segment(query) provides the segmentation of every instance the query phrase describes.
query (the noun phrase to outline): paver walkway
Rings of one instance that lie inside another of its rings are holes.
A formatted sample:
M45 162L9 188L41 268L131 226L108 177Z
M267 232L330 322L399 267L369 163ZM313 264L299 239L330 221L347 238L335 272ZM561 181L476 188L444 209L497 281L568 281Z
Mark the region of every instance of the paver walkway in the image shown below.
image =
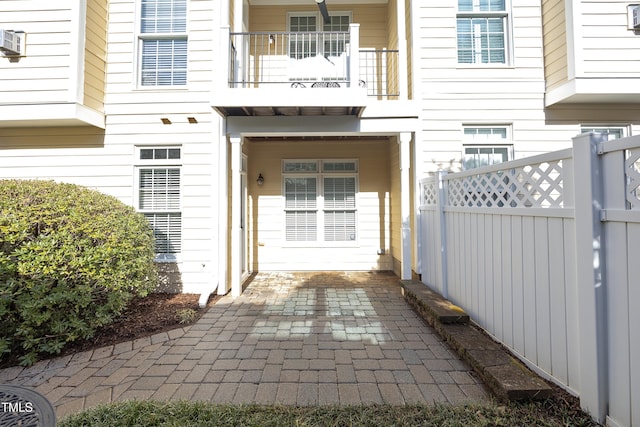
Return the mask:
M195 325L137 340L39 363L28 369L10 368L0 371L0 383L19 384L35 388L49 399L56 409L58 418L99 404L130 399L199 400L221 403L248 403L305 405L387 403L393 404L443 402L457 403L489 400L486 388L447 346L409 307L401 296L398 277L390 273L324 273L261 273L255 276L240 298L222 297Z

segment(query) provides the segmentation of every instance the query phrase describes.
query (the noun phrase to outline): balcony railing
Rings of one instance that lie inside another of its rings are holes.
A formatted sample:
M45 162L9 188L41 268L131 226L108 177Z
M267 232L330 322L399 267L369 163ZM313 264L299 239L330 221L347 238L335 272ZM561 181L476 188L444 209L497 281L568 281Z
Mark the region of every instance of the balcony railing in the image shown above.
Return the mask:
M230 33L229 46L229 88L258 88L284 86L292 88L323 87L345 88L354 87L365 87L367 95L384 99L396 98L399 94L398 85L398 50L373 50L359 49L357 26L352 26L349 32L270 32Z

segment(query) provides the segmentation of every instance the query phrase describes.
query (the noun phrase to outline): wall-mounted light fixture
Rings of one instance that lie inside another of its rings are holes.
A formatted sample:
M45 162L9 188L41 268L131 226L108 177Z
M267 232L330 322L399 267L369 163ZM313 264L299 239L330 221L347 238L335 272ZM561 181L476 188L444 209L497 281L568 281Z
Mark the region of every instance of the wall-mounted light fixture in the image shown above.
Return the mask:
M269 44L271 45L275 43L275 35L273 34L269 34Z
M260 173L256 181L259 187L263 185L265 180L264 179L263 175Z

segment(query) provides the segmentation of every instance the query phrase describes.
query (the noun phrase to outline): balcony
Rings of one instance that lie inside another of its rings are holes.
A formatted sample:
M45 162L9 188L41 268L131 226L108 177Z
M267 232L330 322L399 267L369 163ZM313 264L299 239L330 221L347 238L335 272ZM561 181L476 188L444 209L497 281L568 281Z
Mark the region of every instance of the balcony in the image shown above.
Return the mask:
M359 49L359 24L351 24L348 32L229 32L225 28L228 45L222 47L228 64L226 96L218 94L227 101L220 99L216 108L223 116L288 115L360 115L365 107L373 101L399 100L399 51L384 49Z

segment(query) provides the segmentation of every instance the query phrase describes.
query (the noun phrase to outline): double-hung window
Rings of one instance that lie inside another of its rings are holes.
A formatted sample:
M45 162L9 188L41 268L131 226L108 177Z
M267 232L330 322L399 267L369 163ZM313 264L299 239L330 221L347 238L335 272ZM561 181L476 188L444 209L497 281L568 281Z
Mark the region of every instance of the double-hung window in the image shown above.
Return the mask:
M464 138L462 166L464 170L505 162L511 160L512 156L512 146L509 142L508 128L504 127L496 127L485 126L481 127L467 127L463 128Z
M508 25L507 0L458 0L457 31L458 64L506 64L508 60L507 47Z
M181 147L137 147L137 209L146 216L154 232L156 252L158 259L173 260L181 252L182 244L181 188Z
M140 19L139 48L140 53L139 80L140 86L184 86L187 82L187 36L186 27L187 7L186 0L141 0Z
M283 182L285 229L285 242L355 242L357 234L357 208L356 204L357 186L357 160L284 160L283 165Z

